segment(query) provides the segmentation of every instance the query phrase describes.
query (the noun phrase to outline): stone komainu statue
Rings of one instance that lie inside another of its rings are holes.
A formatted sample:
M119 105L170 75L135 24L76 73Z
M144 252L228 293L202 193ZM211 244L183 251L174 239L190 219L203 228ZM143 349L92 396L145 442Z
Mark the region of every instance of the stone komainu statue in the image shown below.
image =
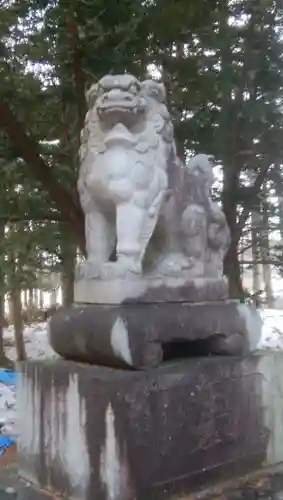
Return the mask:
M210 190L213 180L212 166L207 155L198 155L185 166L177 159L173 126L166 102L165 85L152 80L140 81L130 75L107 75L87 92L88 111L81 137L80 170L78 189L82 207L85 213L87 260L83 268L85 277L107 279L116 277L137 276L144 272L150 275L175 276L185 273L190 277L210 276L217 277L222 276L222 261L229 244L229 232L222 210L210 199ZM115 250L116 262L108 261Z
M82 207L85 213L87 258L78 271L74 289L75 306L52 317L49 327L49 336L53 349L64 358L116 367L142 369L155 366L175 355L175 348L183 355L184 342L187 346L186 352L193 353L195 347L202 349L202 354L228 354L239 355L255 349L260 333L259 318L244 304L229 300L227 280L223 276L223 258L228 248L230 237L225 218L219 206L211 199L210 192L214 178L210 158L200 153L183 166L176 154L173 125L166 103L165 86L150 79L142 82L127 74L104 77L87 92L88 110L82 134L78 188Z

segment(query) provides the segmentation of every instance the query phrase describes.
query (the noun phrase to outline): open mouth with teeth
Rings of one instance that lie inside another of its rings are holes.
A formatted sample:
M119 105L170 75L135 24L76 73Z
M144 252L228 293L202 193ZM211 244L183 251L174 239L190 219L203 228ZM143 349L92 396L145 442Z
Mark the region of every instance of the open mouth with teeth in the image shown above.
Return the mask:
M98 109L99 113L104 114L112 113L116 112L119 113L119 112L128 114L130 113L137 114L138 112L138 108L136 103L131 103L133 104L123 102L117 103L118 102L113 103L109 102L108 103L104 103L100 105L97 109Z
M122 121L122 122L129 121L135 121L139 115L145 111L145 106L143 106L138 96L132 94L129 92L117 91L116 89L115 91L111 91L102 95L97 103L97 109L99 116L103 119L110 119L115 122Z

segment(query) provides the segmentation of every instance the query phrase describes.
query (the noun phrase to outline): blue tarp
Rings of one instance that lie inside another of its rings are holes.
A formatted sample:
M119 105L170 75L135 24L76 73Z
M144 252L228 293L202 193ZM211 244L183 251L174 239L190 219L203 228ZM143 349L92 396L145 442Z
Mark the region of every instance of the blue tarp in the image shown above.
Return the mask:
M5 451L15 443L14 440L13 440L7 436L1 435L0 433L0 458L5 452Z
M9 386L15 386L16 384L17 376L17 372L13 370L0 369L0 384L3 384ZM5 435L0 434L0 458L8 448L14 444L14 440L10 437Z
M0 383L2 383L8 385L16 385L17 373L17 372L13 370L1 369L0 370Z

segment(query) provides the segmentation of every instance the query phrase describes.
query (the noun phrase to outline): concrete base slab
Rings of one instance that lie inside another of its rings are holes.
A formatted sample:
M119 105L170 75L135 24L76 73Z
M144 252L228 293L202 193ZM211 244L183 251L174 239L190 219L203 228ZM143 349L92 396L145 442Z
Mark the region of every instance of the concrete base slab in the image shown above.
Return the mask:
M184 495L201 486L214 483L283 461L282 437L283 393L283 355L269 354L265 356L251 356L243 359L231 357L195 359L165 364L159 368L136 372L109 369L60 360L52 362L28 362L23 364L18 395L20 432L19 445L19 465L21 478L31 483L31 497L38 499L47 491L51 494L77 500L144 500L165 499Z

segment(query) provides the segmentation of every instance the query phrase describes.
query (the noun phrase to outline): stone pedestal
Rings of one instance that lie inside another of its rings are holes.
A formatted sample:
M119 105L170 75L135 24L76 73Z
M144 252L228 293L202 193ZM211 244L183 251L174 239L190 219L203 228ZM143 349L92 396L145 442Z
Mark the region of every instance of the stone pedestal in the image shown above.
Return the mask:
M227 300L220 302L161 302L126 301L120 304L77 304L67 310L61 310L52 317L49 327L50 342L54 350L64 358L108 366L141 369L157 366L164 360L174 357L190 357L196 355L220 354L225 355L243 355L256 349L261 330L261 321L257 312L253 307L241 304L236 301Z
M58 497L80 500L88 499L105 500L162 500L184 494L203 486L283 461L282 438L283 384L282 380L283 356L270 354L265 356L250 356L244 359L230 357L197 359L165 364L160 368L136 372L116 370L59 360L54 362L28 362L23 364L18 396L20 433L19 444L19 465L21 478L30 482L25 498Z
M49 336L52 347L61 357L71 360L121 368L144 369L160 365L162 361L177 357L190 357L196 355L244 355L255 350L260 337L262 323L259 314L253 306L244 304L228 299L228 286L225 278L213 279L194 278L189 280L184 278L151 279L143 277L136 280L111 280L107 281L92 279L77 280L75 287L75 305L67 310L61 310L52 317L49 327Z

